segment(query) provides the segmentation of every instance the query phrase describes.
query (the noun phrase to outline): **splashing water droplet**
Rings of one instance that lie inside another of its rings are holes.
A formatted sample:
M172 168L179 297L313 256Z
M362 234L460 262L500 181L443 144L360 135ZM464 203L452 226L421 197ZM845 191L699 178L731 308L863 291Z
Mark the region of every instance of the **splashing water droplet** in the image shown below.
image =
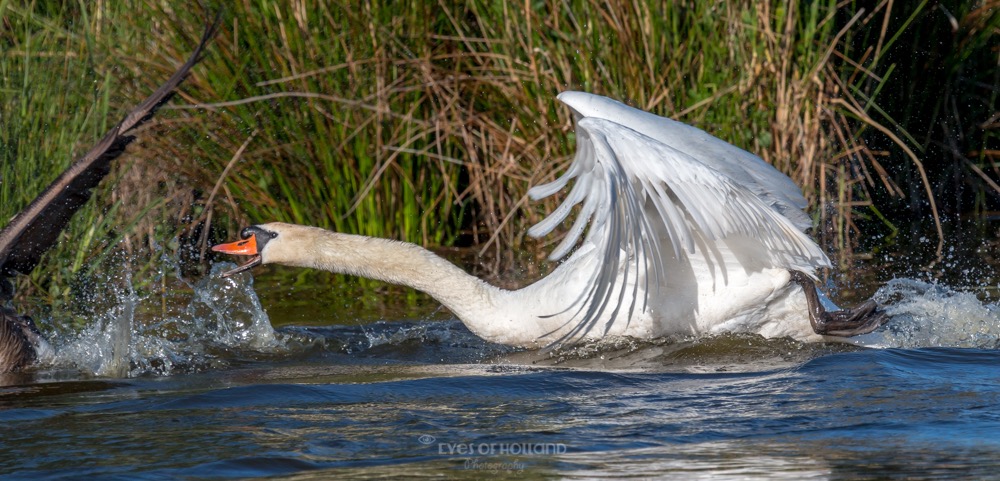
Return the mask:
M125 275L124 288L115 290L116 299L113 305L75 336L57 346L52 364L58 367L78 369L100 377L132 377L149 374L160 375L222 367L240 358L262 353L270 353L284 349L285 342L274 330L257 297L250 277L222 278L220 273L235 266L229 262L213 265L211 274L194 285L186 306L175 314L152 319L137 317L145 300L136 294L129 275Z
M891 347L908 348L931 347L995 348L1000 346L1000 309L996 304L984 303L971 293L963 292L938 284L905 278L892 280L880 289L874 297L890 317L889 322L877 332L855 338L858 344L876 347Z

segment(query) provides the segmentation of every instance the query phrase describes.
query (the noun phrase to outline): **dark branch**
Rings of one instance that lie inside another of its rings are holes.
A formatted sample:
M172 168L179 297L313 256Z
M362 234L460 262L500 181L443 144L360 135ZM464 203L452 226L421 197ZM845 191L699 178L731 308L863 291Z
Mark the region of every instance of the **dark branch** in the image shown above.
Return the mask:
M155 92L129 113L92 148L75 162L56 179L0 232L0 284L8 285L8 279L19 273L27 274L37 265L41 257L57 240L59 235L72 217L90 198L91 192L110 171L110 162L122 154L134 137L128 134L153 116L157 109L172 97L175 89L187 76L194 65L200 60L205 46L218 30L220 18L218 14L212 23L208 23L197 47L188 60ZM10 298L12 289L0 288L0 301Z

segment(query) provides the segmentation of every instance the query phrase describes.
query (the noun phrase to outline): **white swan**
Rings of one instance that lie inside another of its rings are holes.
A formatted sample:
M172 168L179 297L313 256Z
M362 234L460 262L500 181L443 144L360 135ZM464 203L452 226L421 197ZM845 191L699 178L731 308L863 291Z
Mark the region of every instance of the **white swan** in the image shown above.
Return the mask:
M576 180L566 199L551 215L528 230L531 236L545 236L561 224L581 202L575 222L549 258L556 261L574 252L545 278L518 290L500 290L418 246L403 242L337 233L310 227L275 222L243 229L240 241L213 247L216 252L254 256L248 263L225 274L229 275L268 263L314 268L406 285L428 293L452 311L473 333L492 342L532 348L611 336L646 338L741 331L814 342L830 336L849 336L871 332L886 319L871 300L854 310L825 312L833 304L817 295L812 279L816 268L830 266L826 255L803 231L810 226L801 192L791 180L757 157L688 125L647 113L607 98L580 92L565 92L558 96L575 114L577 154L568 171L556 181L530 189L529 195L536 199L551 195Z

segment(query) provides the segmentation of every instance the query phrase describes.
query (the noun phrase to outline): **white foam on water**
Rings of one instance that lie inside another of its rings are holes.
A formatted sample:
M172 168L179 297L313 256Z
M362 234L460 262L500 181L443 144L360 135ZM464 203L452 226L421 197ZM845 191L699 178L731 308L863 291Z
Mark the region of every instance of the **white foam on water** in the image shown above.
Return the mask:
M223 368L242 359L271 354L281 355L293 349L291 340L296 334L276 334L255 292L251 276L223 279L220 273L235 266L229 262L213 265L211 273L196 284L186 284L191 293L186 306L167 315L150 319L148 306L163 301L155 296L143 298L136 293L127 274L111 308L99 315L79 333L53 339L56 355L42 366L77 370L87 375L106 377L133 377L145 375L161 375ZM1000 306L980 301L974 294L919 280L904 278L889 281L874 297L891 319L876 332L850 339L852 343L864 346L886 348L954 347L1000 348ZM478 350L490 350L472 341L478 339L463 330L457 333L436 323L399 326L395 321L362 326L342 347L348 353L384 346L402 345L411 342L429 343L440 347L469 345ZM636 344L635 340L607 339L560 352L560 358L585 359L600 357L606 351L631 351L691 344L680 340ZM146 312L142 319L137 319L137 312ZM778 348L788 350L782 343Z
M891 318L884 326L874 333L852 339L856 344L874 347L919 348L924 347L992 348L1000 347L1000 308L996 304L983 302L972 293L960 291L943 285L907 278L891 280L876 292L874 298Z
M136 312L144 302L158 302L159 298L142 299L133 290L130 279L126 277L125 288L115 291L117 299L113 306L76 334L62 341L56 340L56 353L51 363L57 367L77 369L91 375L105 377L132 377L149 374L160 375L201 370L226 365L233 352L265 353L280 350L284 344L276 334L254 291L252 281L221 278L221 272L235 266L230 263L214 264L210 275L190 287L192 293L187 305L177 314L158 319L136 321Z

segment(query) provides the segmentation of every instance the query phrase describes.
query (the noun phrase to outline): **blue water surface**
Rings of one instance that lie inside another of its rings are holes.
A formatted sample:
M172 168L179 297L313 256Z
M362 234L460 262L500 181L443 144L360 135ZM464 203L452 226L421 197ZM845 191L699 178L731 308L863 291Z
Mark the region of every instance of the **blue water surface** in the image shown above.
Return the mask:
M1000 379L998 350L969 348L880 349L809 346L739 336L675 345L648 345L614 354L625 357L665 351L659 368L647 355L638 369L562 367L588 359L560 362L550 357L527 363L501 348L481 345L455 321L420 326L422 338L383 345L375 352L319 348L294 360L241 361L224 369L167 376L39 382L0 389L0 472L5 478L56 479L67 477L140 478L245 478L278 476L287 478L432 476L443 473L462 478L506 477L631 478L672 475L685 479L808 478L996 478L1000 472ZM348 338L349 328L297 328L286 335ZM755 354L764 359L743 370L743 357ZM381 329L414 329L413 325L387 323ZM428 358L453 351L453 358L428 363ZM473 363L473 352L489 353Z
M0 378L0 476L4 479L281 479L416 478L501 479L505 478L636 479L1000 479L1000 319L996 305L938 285L902 279L888 284L875 296L893 318L883 330L862 340L869 347L846 344L810 344L745 335L640 342L622 338L545 353L518 350L482 342L457 321L439 312L416 321L332 322L316 309L289 322L277 308L269 319L249 283L227 283L211 276L170 312L147 308L130 289L113 309L78 334L53 337L59 355L33 371ZM144 309L156 314L143 320Z

